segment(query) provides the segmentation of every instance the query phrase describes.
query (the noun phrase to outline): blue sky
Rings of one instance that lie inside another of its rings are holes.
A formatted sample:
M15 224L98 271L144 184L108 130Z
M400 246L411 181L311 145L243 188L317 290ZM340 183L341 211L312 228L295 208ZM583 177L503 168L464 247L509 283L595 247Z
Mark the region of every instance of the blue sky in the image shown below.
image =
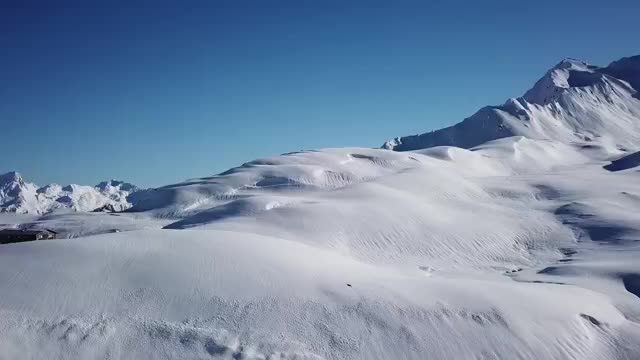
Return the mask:
M211 1L165 1L59 2L2 1L0 7L0 127L3 149L0 153L0 172L16 170L39 185L51 182L93 184L108 178L122 179L144 186L160 186L188 178L214 174L253 159L301 149L347 146L377 147L390 137L427 131L458 122L484 105L497 104L521 94L550 67L565 57L577 57L599 65L640 52L637 36L639 1L541 1L533 2L481 1Z

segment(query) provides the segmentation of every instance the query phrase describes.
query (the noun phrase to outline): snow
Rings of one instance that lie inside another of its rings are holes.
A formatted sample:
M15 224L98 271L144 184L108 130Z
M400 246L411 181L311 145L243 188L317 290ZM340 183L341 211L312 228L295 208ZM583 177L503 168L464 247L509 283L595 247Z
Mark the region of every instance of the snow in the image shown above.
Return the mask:
M467 358L483 352L494 352L532 358L608 354L607 342L626 335L628 322L605 296L576 287L519 283L508 280L467 279L450 276L424 278L418 270L405 271L366 264L336 254L282 239L220 231L160 231L156 230L105 235L92 238L6 246L0 255L7 268L20 268L23 253L45 254L15 281L15 271L0 273L0 285L13 287L11 294L0 301L3 308L20 308L19 312L3 310L2 350L6 354L33 354L37 357L50 356L52 350L64 348L63 358L92 358L96 357L131 358L234 356L238 358L283 358L353 357L360 358L418 358L420 354L429 354L434 358ZM607 324L604 332L579 315L586 314ZM450 340L461 337L473 340L460 346Z
M609 103L604 97L631 86L629 80L619 84L601 73L597 84L578 89L568 80L553 112L547 106L513 99L508 107L526 112L512 124L538 131L538 136L499 136L471 146L472 142L397 152L383 149L337 148L295 152L253 161L215 175L137 193L133 207L118 214L57 209L45 214L0 213L0 224L6 227L51 228L66 239L0 245L0 358L117 359L201 358L244 359L632 359L640 358L640 242L640 174L637 170L639 144L631 131L639 123L629 110L637 106L635 97ZM601 102L591 117L573 118L571 135L567 116L557 126L555 136L542 137L553 131L525 117L567 113L581 100L586 110L592 100ZM552 71L598 72L598 68L569 59ZM129 190L113 180L97 186L106 193ZM13 188L37 190L10 177L12 185L2 192L15 199ZM57 194L65 188L51 186L41 192ZM82 188L72 185L70 193L83 193ZM628 116L598 118L619 112Z

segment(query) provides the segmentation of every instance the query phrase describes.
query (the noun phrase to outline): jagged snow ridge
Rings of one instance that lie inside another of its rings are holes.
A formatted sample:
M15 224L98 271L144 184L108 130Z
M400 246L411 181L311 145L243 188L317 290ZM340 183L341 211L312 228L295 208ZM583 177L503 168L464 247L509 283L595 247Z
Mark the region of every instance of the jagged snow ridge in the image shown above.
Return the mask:
M77 211L92 211L98 209L106 209L114 211L121 211L130 207L129 197L140 190L135 186L124 182L112 180L103 182L94 187L72 184L63 187L57 184L50 184L39 188L34 184L25 182L20 174L16 172L10 172L0 176L0 211L22 213L43 214L56 209L67 208Z

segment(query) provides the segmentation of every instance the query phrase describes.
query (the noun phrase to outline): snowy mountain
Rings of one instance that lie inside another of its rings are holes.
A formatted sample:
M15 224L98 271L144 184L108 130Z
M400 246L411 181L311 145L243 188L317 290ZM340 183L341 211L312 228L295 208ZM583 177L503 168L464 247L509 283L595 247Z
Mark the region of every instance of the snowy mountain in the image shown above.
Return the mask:
M460 146L438 146L402 152L383 149L337 148L293 152L248 162L218 174L140 192L128 184L111 181L92 187L50 185L39 189L13 173L0 176L2 202L19 210L53 202L74 206L86 192L116 201L126 194L129 211L112 214L96 212L54 212L39 216L10 213L0 214L0 227L51 229L66 239L0 245L0 358L5 359L299 359L587 359L640 359L640 145L637 141L637 58L628 58L602 69L570 59L557 65L524 96L501 107L487 108L459 125L410 140L397 139L391 149L410 144L420 147L447 141ZM88 195L86 202L97 206L97 198Z
M39 214L43 214L56 209L67 208L77 211L93 211L97 209L116 211L121 211L130 207L129 197L140 190L137 187L128 183L113 180L102 182L94 187L73 184L65 186L61 186L57 184L51 184L41 187L31 183L25 182L21 175L15 171L0 175L0 212L9 212Z
M640 55L612 62L608 67L599 67L574 59L565 59L551 69L529 90L522 97L509 99L504 105L484 107L470 117L453 126L423 134L395 138L384 143L383 148L399 151L414 150L443 145L470 148L491 140L512 136L525 136L532 139L549 139L569 143L581 143L604 148L611 150L637 148L640 143L640 102L638 90L640 86Z

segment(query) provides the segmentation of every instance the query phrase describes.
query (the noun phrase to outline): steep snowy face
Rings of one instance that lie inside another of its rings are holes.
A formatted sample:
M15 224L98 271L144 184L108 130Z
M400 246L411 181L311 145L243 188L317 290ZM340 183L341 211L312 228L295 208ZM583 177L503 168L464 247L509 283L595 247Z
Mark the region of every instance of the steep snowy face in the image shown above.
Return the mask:
M33 184L25 182L19 173L15 172L10 172L0 176L0 205L0 211L5 212L28 212L21 209L32 211L37 210L37 202L31 201L36 194L37 186Z
M395 138L384 143L382 148L399 151L414 150L444 145L468 148L496 139L512 136L523 136L536 139L550 139L568 143L594 143L615 152L619 149L636 148L640 143L640 102L637 89L640 85L640 55L619 60L604 68L573 59L565 59L551 69L529 90L522 97L509 99L503 105L485 107L460 123L447 128L422 134Z
M639 90L640 88L640 55L636 55L638 56L626 57L616 61L612 62L607 68L603 69L603 72L616 78L621 79L629 83L634 89ZM638 97L638 93L636 93L636 97Z
M57 184L50 184L39 188L34 184L26 182L17 172L10 172L0 176L0 212L8 212L42 214L56 209L67 208L77 211L92 211L98 209L116 211L121 211L131 207L130 196L141 190L131 184L114 180L102 182L95 187L72 184L63 187Z

